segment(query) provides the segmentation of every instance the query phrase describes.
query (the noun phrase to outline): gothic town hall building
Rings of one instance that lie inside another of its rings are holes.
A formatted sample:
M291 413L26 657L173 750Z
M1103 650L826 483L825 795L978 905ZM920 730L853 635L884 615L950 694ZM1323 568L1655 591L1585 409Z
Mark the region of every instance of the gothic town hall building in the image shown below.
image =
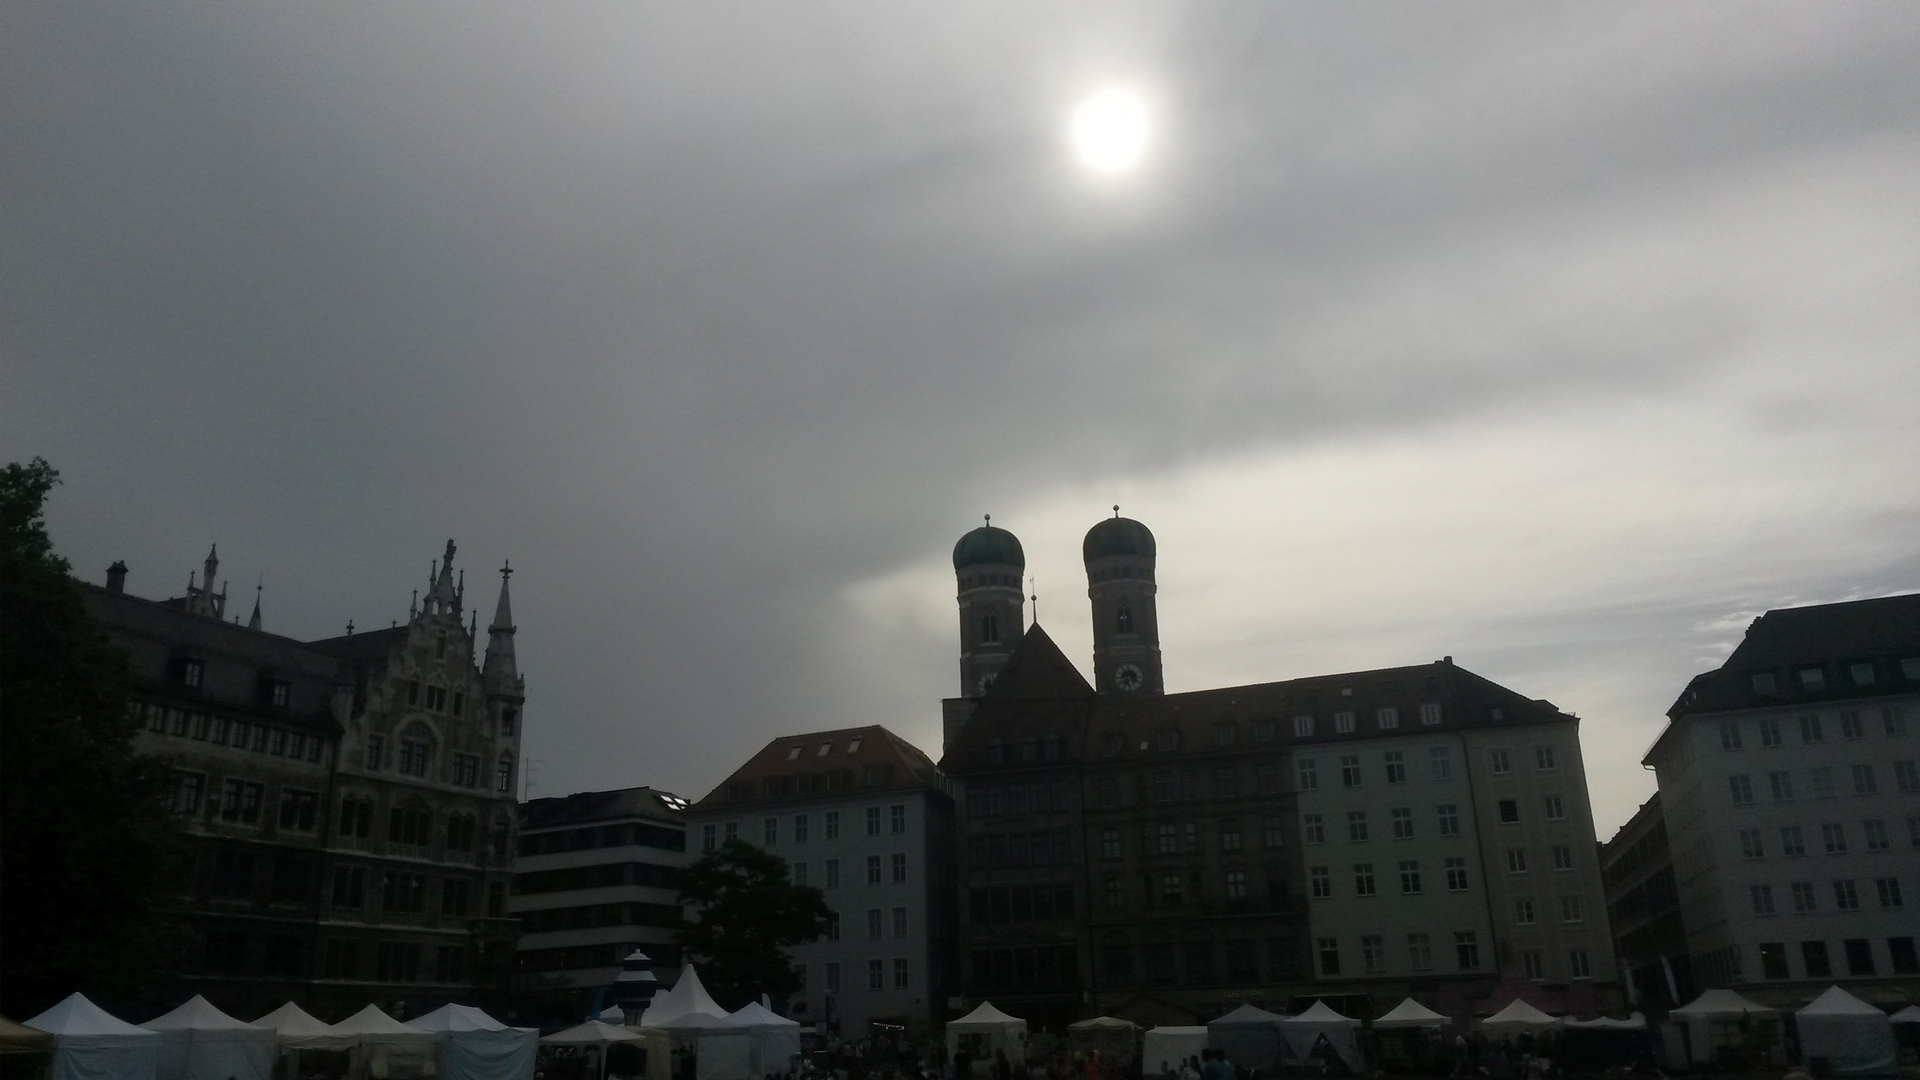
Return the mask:
M164 1006L197 991L231 1014L252 1018L292 999L323 1019L338 1020L371 1001L407 1014L443 1000L497 1003L513 965L516 923L507 915L525 682L516 669L513 619L505 574L481 657L477 616L469 618L451 540L403 624L316 641L300 641L264 630L258 596L248 622L227 618L225 589L215 592L218 556L210 551L198 586L189 578L185 596L156 602L127 593L125 563L109 568L106 587L84 586L85 606L110 639L127 652L134 679L133 708L144 723L140 749L171 764L175 782L174 810L193 860L185 888L167 903L183 934L179 985L166 988Z
M1092 685L1037 623L1022 632L1024 551L1014 534L989 525L963 535L953 551L959 603L961 697L946 700L943 769L955 784L960 852L960 990L1048 1027L1103 1013L1146 1024L1203 1022L1245 1002L1295 1012L1321 997L1351 1015L1375 1015L1410 995L1454 1018L1485 1014L1520 995L1538 1006L1588 1015L1616 1003L1617 985L1576 718L1456 666L1449 657L1435 662L1182 693L1166 692L1156 613L1156 541L1146 525L1115 515L1088 531L1082 545L1093 624Z

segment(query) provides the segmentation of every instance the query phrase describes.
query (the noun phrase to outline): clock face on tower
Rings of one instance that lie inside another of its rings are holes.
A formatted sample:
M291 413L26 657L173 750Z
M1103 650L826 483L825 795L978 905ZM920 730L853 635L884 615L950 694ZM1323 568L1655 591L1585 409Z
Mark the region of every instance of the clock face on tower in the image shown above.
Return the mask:
M1144 678L1141 669L1133 663L1123 663L1116 668L1114 675L1116 684L1122 691L1133 691L1139 689L1143 684Z
M993 673L981 673L977 679L977 695L984 696L994 679Z

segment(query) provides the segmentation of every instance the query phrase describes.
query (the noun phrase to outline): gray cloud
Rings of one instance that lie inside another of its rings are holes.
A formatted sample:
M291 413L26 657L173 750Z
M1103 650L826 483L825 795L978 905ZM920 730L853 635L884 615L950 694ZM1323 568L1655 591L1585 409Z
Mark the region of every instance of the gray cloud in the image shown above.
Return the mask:
M696 794L773 731L878 720L926 737L953 666L945 639L879 629L899 606L848 603L866 584L928 564L983 510L1079 499L1089 519L1122 491L1173 491L1250 456L1282 462L1332 448L1513 430L1560 410L1569 460L1602 472L1621 448L1595 441L1594 404L1695 403L1731 456L1849 427L1896 460L1912 446L1886 405L1915 329L1917 14L1908 6L1323 8L1263 5L548 7L417 5L380 9L46 4L0 13L11 55L0 107L0 437L10 458L43 452L67 472L53 524L83 571L127 557L136 590L161 595L218 539L238 581L265 574L270 626L312 636L395 618L447 534L482 567L511 556L545 790L650 781ZM1718 533L1665 538L1639 489L1618 496L1633 538L1745 560L1739 582L1622 597L1620 610L1503 608L1449 621L1431 609L1379 610L1356 639L1420 648L1449 632L1536 694L1593 717L1554 684L1586 689L1594 652L1636 656L1631 709L1672 697L1683 674L1620 642L1658 640L1697 666L1695 622L1786 596L1913 580L1898 546L1850 548L1860 567L1827 567ZM1074 98L1109 80L1138 85L1160 120L1147 169L1122 183L1089 183L1064 156L1061 125ZM1204 621L1292 602L1189 544ZM1912 487L1895 480L1884 503L1850 500L1841 525L1878 538ZM1461 512L1556 505L1552 477L1529 476ZM1181 508L1230 535L1246 515L1228 494ZM1381 558L1422 539L1417 520L1383 526Z

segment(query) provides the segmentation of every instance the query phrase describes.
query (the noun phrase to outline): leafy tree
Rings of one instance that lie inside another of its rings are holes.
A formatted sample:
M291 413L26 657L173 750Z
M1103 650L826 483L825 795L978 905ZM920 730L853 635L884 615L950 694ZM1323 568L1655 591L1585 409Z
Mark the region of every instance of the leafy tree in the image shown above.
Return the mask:
M816 940L826 931L831 913L820 890L790 882L786 861L735 838L681 871L681 900L692 907L698 919L683 926L676 937L685 955L702 959L702 981L720 1004L737 1009L764 992L779 999L801 989L786 952L795 945Z
M5 754L0 804L0 1009L13 1016L31 1015L78 988L111 1003L137 1001L166 969L172 935L155 913L155 901L169 892L180 864L168 803L169 770L132 749L138 728L127 712L127 660L89 620L67 562L55 554L43 520L44 502L59 477L44 459L0 469L0 752Z

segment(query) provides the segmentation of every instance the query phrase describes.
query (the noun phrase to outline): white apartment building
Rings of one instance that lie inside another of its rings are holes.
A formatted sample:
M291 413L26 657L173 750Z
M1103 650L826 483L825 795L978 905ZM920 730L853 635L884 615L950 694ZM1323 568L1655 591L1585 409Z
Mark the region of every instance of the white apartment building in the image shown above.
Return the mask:
M1920 973L1916 944L1920 882L1920 593L1869 600L1770 611L1756 621L1722 667L1696 677L1669 711L1670 724L1644 759L1657 773L1694 982L1699 988L1734 987L1756 1000L1787 1007L1835 982L1867 1000L1885 997Z
M821 940L796 946L791 957L803 987L786 1005L791 1018L849 1037L865 1038L874 1022L909 1027L922 1037L944 1015L954 944L953 808L946 781L926 755L880 726L777 737L687 812L696 857L733 838L746 841L786 860L792 881L820 889L834 915L830 931Z
M1403 987L1419 992L1449 1015L1482 1008L1490 984L1531 985L1525 996L1558 1010L1586 1013L1611 1006L1618 992L1575 718L1445 664L1462 692L1414 709L1350 704L1320 715L1294 717L1296 739L1332 736L1294 746L1293 765L1309 900L1312 961L1317 978L1385 999Z
M682 921L678 877L687 860L683 799L647 786L531 800L519 806L519 846L508 910L521 921L515 980L518 1021L576 1023L613 1003L611 987L625 957L637 946L651 959L662 990L671 987L680 969L680 950L674 938Z

